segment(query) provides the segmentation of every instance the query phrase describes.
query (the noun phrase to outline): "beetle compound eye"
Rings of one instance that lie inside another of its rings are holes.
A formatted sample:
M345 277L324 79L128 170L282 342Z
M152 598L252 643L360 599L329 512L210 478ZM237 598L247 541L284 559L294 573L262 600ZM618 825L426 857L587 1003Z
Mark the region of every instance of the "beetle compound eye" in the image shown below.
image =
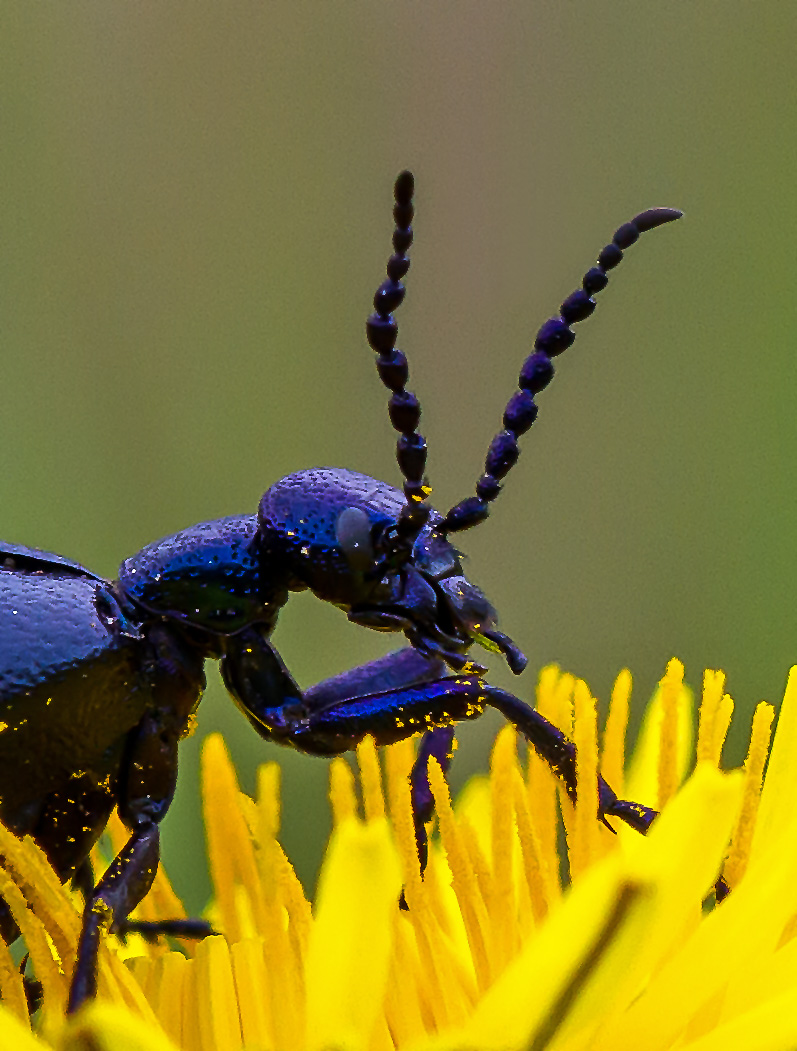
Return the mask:
M371 522L368 516L361 508L350 507L343 510L338 516L335 526L335 532L338 543L350 567L355 571L364 572L372 568L375 562L375 554L371 537Z

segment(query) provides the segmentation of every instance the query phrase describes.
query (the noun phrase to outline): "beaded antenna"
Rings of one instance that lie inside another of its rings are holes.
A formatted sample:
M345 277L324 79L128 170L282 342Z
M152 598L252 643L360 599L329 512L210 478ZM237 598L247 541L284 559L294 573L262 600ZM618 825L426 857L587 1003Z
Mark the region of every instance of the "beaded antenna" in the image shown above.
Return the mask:
M400 560L409 558L416 538L427 523L431 510L428 500L431 490L424 478L427 453L426 441L417 429L420 418L420 405L416 396L406 388L409 372L406 356L395 345L399 328L392 312L403 302L406 290L402 280L409 270L410 262L407 252L413 241L412 221L413 212L414 175L406 170L398 175L394 187L395 204L393 210L395 225L392 240L394 250L387 263L387 276L374 295L374 311L366 321L366 333L369 345L377 354L376 365L381 380L391 393L388 405L390 421L399 434L396 449L397 461L404 480L403 487L406 502L400 513L391 545L393 557Z
M572 326L590 316L597 306L594 296L608 285L609 272L621 263L625 251L645 232L682 217L682 211L664 207L646 210L618 228L598 256L597 263L584 274L581 285L560 304L559 314L545 321L537 333L533 349L520 370L517 390L510 399L503 414L503 427L492 440L486 456L484 472L476 483L476 492L452 507L434 529L444 535L473 527L489 517L489 507L502 489L501 483L519 458L518 438L530 429L539 414L535 396L549 384L554 374L553 358L571 346L576 336ZM409 371L405 354L395 347L399 327L392 313L402 302L406 291L402 281L411 263L406 253L412 242L414 176L408 171L401 172L395 182L393 253L387 263L387 278L379 287L374 298L375 311L366 322L367 341L377 354L377 367L381 380L391 392L388 408L391 422L400 435L397 445L397 459L404 481L405 504L400 515L393 544L396 555L408 558L415 540L427 522L432 509L427 501L431 490L423 478L428 446L417 429L420 417L420 405L415 395L405 389Z

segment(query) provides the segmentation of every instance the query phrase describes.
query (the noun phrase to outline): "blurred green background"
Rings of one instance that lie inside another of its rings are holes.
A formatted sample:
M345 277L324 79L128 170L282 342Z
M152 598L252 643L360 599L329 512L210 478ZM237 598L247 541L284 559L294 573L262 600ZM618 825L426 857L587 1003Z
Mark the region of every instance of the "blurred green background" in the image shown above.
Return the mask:
M288 471L319 464L344 465L394 482L393 438L362 326L389 250L392 177L412 166L418 180L416 242L400 336L423 407L436 500L443 509L470 492L535 330L573 287L617 225L652 204L682 207L687 218L634 246L540 402L540 418L490 522L464 539L472 577L485 587L531 664L514 689L530 699L538 667L553 660L585 678L603 700L619 668L631 666L639 708L674 653L686 662L688 680L699 686L704 666L725 668L742 732L757 699L779 700L789 665L797 659L795 352L795 6L790 3L484 3L116 2L24 3L0 8L2 123L2 536L69 555L108 575L143 544L198 520L255 509L262 491ZM206 732L223 726L248 788L257 762L276 755L233 710L212 667L197 734L183 746L181 786L165 832L164 860L194 910L205 895L197 801L197 749ZM386 641L302 594L284 612L275 640L300 683L307 684L385 651ZM326 762L287 755L284 766L284 843L309 882L326 834ZM453 783L483 765L495 720L464 729Z

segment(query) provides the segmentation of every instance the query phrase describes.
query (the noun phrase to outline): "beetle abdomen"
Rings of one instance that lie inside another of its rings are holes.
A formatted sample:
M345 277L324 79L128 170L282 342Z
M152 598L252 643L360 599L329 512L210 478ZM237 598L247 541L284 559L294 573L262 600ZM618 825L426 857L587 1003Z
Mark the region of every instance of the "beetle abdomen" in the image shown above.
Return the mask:
M141 640L120 630L119 612L107 584L86 578L49 573L0 570L0 816L18 832L33 830L37 808L51 791L61 790L79 775L87 775L89 782L98 784L114 776L126 734L140 719L148 701L147 691L140 689Z

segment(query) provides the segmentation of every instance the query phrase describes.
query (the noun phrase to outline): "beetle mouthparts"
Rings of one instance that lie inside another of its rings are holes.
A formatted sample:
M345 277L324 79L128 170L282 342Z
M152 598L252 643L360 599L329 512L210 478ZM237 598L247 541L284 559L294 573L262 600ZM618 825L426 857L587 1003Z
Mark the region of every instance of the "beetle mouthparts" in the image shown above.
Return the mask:
M529 660L515 643L505 634L493 629L483 631L474 637L474 641L488 650L501 653L506 659L512 673L518 676L525 668Z

